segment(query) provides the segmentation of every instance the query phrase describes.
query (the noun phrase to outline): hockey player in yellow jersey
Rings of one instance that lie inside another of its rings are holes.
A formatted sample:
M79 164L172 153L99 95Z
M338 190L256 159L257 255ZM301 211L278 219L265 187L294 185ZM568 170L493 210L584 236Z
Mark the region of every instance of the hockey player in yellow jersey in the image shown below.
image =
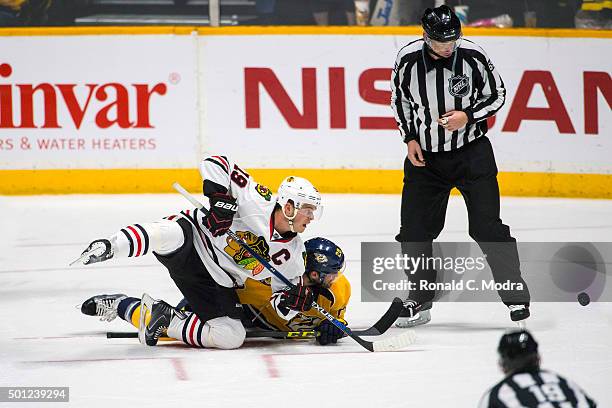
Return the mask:
M351 293L350 283L344 274L345 260L344 254L340 247L328 239L318 237L305 241L305 271L301 278L302 285L310 293L305 296L314 298L318 303L335 317L345 322L344 316ZM309 330L317 330L316 342L323 345L336 343L338 339L344 337L344 333L312 309L300 312L288 320L282 319L271 302L274 295L269 282L247 279L243 288L236 290L245 315L243 321L247 326L270 330L288 331ZM81 309L84 314L101 317L101 320L111 321L118 316L138 328L140 313L140 299L126 296L122 294L92 296L84 302ZM198 336L187 326L180 337L185 343L197 345Z
M312 290L314 298L322 307L335 317L345 322L344 317L346 309L351 293L351 286L343 271L345 266L344 253L337 245L328 239L317 237L305 242L306 251L305 272L302 278L304 285ZM317 342L321 344L335 343L339 338L343 337L343 333L316 311L312 309L300 313L289 320L284 320L273 309L269 299L272 294L270 286L264 281L247 280L245 288L236 290L248 321L254 326L264 329L280 330L285 331L314 330L318 331Z

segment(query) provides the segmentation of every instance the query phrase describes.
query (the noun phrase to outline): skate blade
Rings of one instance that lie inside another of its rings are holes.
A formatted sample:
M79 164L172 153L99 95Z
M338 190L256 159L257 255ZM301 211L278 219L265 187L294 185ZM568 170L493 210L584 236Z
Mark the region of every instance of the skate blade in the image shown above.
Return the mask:
M78 263L81 263L91 255L93 251L90 251L86 252L71 262L69 263L69 267L70 267Z
M147 320L147 315L150 317L154 300L151 296L146 293L142 295L139 321L138 334L139 342L143 345L147 345L146 343L145 332L148 319Z
M431 316L428 310L423 312L419 313L418 317L410 319L411 318L398 318L395 324L396 327L401 328L410 328L426 324L431 321Z

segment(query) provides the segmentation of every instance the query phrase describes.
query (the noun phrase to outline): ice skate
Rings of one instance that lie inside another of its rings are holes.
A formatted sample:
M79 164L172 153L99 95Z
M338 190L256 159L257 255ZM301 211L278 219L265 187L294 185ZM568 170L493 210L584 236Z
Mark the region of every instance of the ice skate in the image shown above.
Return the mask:
M165 302L160 300L154 300L150 304L150 299L146 299L143 294L143 303L148 310L144 313L141 310L141 323L144 316L150 312L150 319L144 328L144 340L147 346L154 346L158 343L159 338L166 334L166 331L171 321L175 314L181 313Z
M521 322L528 318L530 315L529 306L521 304L522 305L509 305L508 307L510 311L510 316L512 321L515 322ZM519 323L519 327L521 326Z
M81 304L81 313L92 316L99 316L101 321L107 321L109 322L113 320L117 317L117 309L120 302L128 296L121 294L110 294L112 295L103 294L91 297Z
M406 300L404 303L404 307L395 323L395 327L406 328L410 328L428 323L431 319L430 310L432 306L432 302L426 302L422 304L412 300Z

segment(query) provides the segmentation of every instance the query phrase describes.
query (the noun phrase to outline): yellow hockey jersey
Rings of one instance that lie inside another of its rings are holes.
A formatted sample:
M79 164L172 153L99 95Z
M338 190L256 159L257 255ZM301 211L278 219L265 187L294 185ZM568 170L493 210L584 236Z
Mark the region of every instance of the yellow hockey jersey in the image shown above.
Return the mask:
M299 314L287 321L282 319L274 310L270 302L272 291L268 281L256 281L252 279L247 279L244 288L236 290L246 315L253 325L262 329L288 331L307 330L315 329L325 318L320 313L313 309ZM343 320L348 302L351 294L351 287L347 278L342 274L332 285L329 289L313 287L317 303L327 310L336 318Z

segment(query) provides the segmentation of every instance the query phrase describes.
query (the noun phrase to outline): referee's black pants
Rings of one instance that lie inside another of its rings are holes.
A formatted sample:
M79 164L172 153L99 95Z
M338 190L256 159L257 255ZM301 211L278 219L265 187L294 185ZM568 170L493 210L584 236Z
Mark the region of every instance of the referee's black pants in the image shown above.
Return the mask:
M515 240L510 234L510 228L500 220L500 195L497 180L497 168L491 144L485 135L454 151L434 153L422 151L426 163L425 167L415 167L406 157L404 168L404 183L402 196L400 233L396 236L396 240L403 243L403 251L410 256L432 256L432 241L438 237L444 225L448 201L451 189L455 187L461 192L467 206L469 223L469 235L476 241L487 258L495 282L503 283L507 281L523 284L524 291L498 291L500 296L505 305L518 304L529 304L530 296L526 284L521 277L518 253ZM437 273L434 269L420 269L408 274L409 280L416 283L416 289L409 293L409 298L422 303L434 300L435 292L430 290L421 290L418 282L422 281L435 282Z

